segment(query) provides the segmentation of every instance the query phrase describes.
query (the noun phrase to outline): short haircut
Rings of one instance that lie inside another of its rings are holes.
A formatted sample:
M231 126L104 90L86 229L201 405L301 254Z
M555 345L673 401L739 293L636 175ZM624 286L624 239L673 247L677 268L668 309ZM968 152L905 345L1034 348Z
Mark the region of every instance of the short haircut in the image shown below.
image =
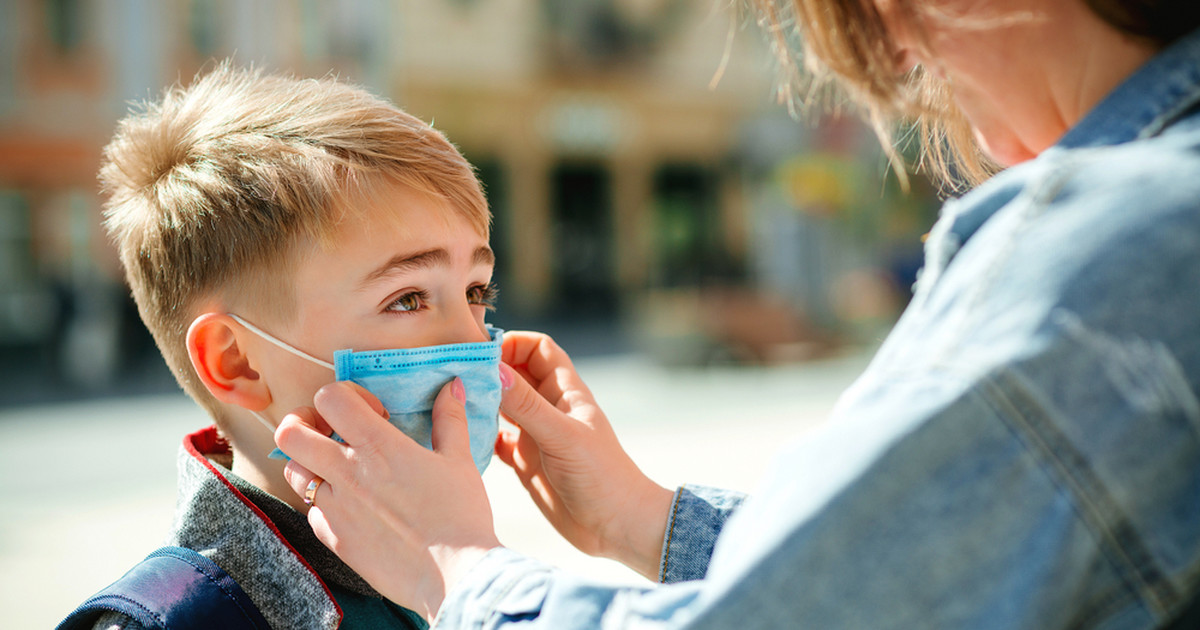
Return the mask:
M767 33L784 72L783 85L789 99L807 99L828 82L836 82L866 113L899 175L904 178L902 161L892 143L892 123L897 119L915 120L922 148L920 162L951 188L978 183L999 169L982 151L966 118L953 103L947 83L918 67L904 77L895 76L892 41L874 0L749 0ZM1089 9L1119 31L1162 47L1200 26L1200 4L1195 0L1085 0ZM982 29L1033 18L1027 15L991 15L951 16L918 0L894 0L901 17L919 28L924 20L952 20Z
M181 387L217 417L218 405L193 373L186 347L186 331L204 299L258 307L287 322L292 306L291 271L299 247L326 244L356 195L367 195L382 182L397 182L442 198L486 238L491 215L473 167L441 133L383 99L334 78L303 79L238 68L224 61L186 87L170 87L158 102L146 104L120 122L112 141L105 147L100 179L106 196L106 226L117 247L138 311Z

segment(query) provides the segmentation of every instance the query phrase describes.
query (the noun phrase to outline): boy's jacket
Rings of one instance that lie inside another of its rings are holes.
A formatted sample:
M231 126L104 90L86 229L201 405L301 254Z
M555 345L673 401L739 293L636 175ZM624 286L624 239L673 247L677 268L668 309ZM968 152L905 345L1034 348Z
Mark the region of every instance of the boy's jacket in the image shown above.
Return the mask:
M283 502L231 473L232 452L213 426L186 436L178 456L178 501L171 532L164 544L192 549L209 558L233 578L254 603L271 627L304 630L330 630L341 626L343 619L371 627L427 628L427 624L415 614L386 601L359 576L316 539L305 518ZM137 622L114 613L101 620L100 627L140 628ZM344 613L338 601L350 608Z

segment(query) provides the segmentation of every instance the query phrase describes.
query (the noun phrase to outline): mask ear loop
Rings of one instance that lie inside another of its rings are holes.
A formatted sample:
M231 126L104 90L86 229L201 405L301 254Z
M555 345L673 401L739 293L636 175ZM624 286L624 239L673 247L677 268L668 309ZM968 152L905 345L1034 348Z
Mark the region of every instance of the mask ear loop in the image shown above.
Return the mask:
M266 332L235 314L231 313L226 314L248 329L269 342L297 356L335 371L335 366L331 363L315 357L304 352L282 341Z
M310 355L280 340L247 321L234 313L227 313L227 315L258 336L282 349L302 358L335 371L335 367L333 364ZM272 435L277 427L270 422L263 414L254 410L248 410Z
M257 411L253 410L246 410L248 411L267 428L267 430L273 434L278 427L272 425L269 421L264 415Z

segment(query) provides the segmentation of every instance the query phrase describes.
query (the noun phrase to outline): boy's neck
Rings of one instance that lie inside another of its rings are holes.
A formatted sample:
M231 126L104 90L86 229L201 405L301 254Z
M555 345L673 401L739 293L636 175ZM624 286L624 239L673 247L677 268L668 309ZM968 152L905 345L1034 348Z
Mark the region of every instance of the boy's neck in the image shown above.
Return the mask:
M262 490L284 502L302 514L307 514L308 508L286 482L283 476L283 468L286 462L275 460L268 460L263 464L259 464L235 450L233 460L233 473Z
M283 470L287 462L283 460L271 459L267 456L275 447L272 436L264 431L255 419L246 419L236 416L231 424L236 424L227 433L233 456L231 469L234 474L287 504L302 514L306 514L309 508L287 483L283 475Z

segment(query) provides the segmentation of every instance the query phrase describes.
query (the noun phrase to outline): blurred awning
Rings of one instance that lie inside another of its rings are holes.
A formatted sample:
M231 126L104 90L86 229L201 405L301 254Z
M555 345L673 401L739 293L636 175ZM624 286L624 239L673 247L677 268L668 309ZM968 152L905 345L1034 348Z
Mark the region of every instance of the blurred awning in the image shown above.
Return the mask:
M73 187L94 188L101 155L100 144L73 139L0 134L0 187Z

